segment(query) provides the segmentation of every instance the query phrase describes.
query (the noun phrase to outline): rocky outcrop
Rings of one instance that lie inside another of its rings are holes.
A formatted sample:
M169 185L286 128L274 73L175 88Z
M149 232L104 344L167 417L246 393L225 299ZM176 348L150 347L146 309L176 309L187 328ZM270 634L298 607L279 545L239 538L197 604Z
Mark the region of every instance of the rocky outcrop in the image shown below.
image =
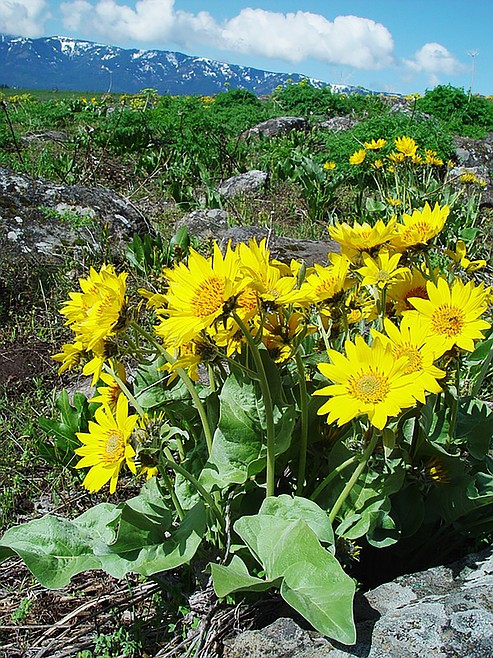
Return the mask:
M493 133L489 133L484 139L475 139L459 136L454 137L455 155L459 166L451 171L449 177L463 173L473 173L479 178L485 181L486 185L482 192L481 205L486 206L493 207Z
M391 583L383 584L360 597L356 604L357 644L350 647L334 643L312 631L304 630L291 619L280 619L262 630L244 632L226 644L224 658L438 658L464 657L471 658L493 658L493 551L489 549L481 554L474 555L446 567L436 567L426 571L399 577Z
M67 253L67 248L75 258L82 248L96 253L104 249L118 254L134 233L148 232L149 228L143 217L126 201L109 190L95 187L69 186L40 179L35 179L0 167L0 251L2 258L16 256L22 260L55 261Z
M334 241L301 240L276 236L266 228L257 226L237 226L229 227L227 211L215 209L193 211L180 219L177 223L176 228L187 226L189 234L197 237L202 241L218 240L223 250L230 241L233 247L242 242L247 242L254 237L258 241L267 238L272 258L288 263L293 259L304 262L309 266L319 263L323 265L328 262L328 252L338 252L340 246Z
M262 122L242 133L242 137L246 139L254 137L265 137L269 138L286 135L288 133L295 130L298 131L306 131L308 128L308 123L306 119L302 117L296 117L287 116L270 119Z

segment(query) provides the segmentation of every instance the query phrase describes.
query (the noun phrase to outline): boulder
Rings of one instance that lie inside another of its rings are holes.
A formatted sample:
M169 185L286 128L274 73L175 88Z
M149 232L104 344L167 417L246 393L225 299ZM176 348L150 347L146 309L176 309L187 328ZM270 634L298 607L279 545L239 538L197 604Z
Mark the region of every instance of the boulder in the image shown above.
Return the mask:
M260 242L263 238L267 238L272 257L288 264L292 258L299 261L303 260L309 267L316 263L324 264L328 263L328 252L339 252L339 245L334 241L302 240L277 236L266 228L257 226L237 226L229 227L227 211L216 209L214 210L200 210L194 211L184 216L176 223L176 230L185 225L190 235L197 237L203 241L218 240L223 251L230 241L233 247L242 242L247 242L254 238Z
M268 173L258 170L251 170L249 171L232 177L222 182L218 188L218 192L224 199L230 199L241 194L246 194L254 192L260 189L266 185L268 178Z
M481 206L486 206L493 207L493 182L492 178L493 170L493 133L489 133L484 139L476 139L459 136L454 137L455 156L459 166L449 172L449 177L463 173L473 173L478 177L486 181L487 184L482 191Z
M356 119L348 116L341 116L337 117L333 117L322 121L316 124L316 128L326 130L337 131L342 131L352 129L358 122Z
M291 619L279 619L262 630L246 631L225 643L224 658L352 658L364 656L368 658L447 658L453 656L466 656L470 658L493 658L493 552L491 548L447 566L436 567L422 572L401 576L362 595L356 600L355 611L358 641L354 646L346 646L333 642L313 631L304 630Z
M76 254L82 247L96 253L109 248L118 255L135 233L149 232L149 227L145 220L132 205L108 189L75 185L69 186L40 179L35 179L0 167L0 249L3 256L14 253L23 259L42 259L46 261L55 261L69 249Z
M288 133L295 130L298 131L306 131L308 128L308 123L306 119L302 117L296 117L287 116L270 119L262 122L242 133L241 137L245 139L255 137L265 137L269 138L286 135Z

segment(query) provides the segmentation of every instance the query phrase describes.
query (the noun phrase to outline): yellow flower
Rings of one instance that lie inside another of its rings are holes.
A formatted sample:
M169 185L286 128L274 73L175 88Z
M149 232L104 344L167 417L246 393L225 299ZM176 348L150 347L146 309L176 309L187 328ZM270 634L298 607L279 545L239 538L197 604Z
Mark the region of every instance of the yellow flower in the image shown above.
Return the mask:
M411 160L414 164L418 164L419 165L424 164L425 161L423 159L421 155L416 153L412 157L411 155Z
M386 197L386 199L387 203L391 206L400 206L401 204L401 200L397 198L390 197Z
M283 313L276 312L267 316L264 323L264 330L262 336L262 342L265 346L271 357L275 362L282 363L291 357L294 353L297 347L297 338L304 334L307 329L304 315L298 312L292 312L287 318ZM315 332L315 327L310 327L310 333Z
M342 248L341 252L351 258L356 255L363 252L369 252L388 243L395 235L396 218L392 218L386 225L382 220L378 220L373 227L366 222L362 224L354 222L352 227L345 222L342 223L338 222L333 226L328 227L331 238L340 244Z
M466 271L469 272L473 272L486 266L486 260L483 259L471 261L466 257L467 251L464 241L458 239L455 251L447 249L445 252L452 260Z
M328 171L332 170L336 168L336 163L333 161L326 161L323 166L324 169Z
M465 284L457 278L450 288L447 282L443 279L439 279L436 285L430 281L427 285L428 300L417 298L410 298L409 301L425 320L430 334L442 338L444 351L451 349L454 345L467 351L474 351L474 340L485 338L481 332L491 327L489 323L478 318L487 310L487 293L482 285L476 287L472 281Z
M56 354L51 357L62 364L57 371L60 374L67 370L78 366L81 360L86 353L83 344L77 341L72 344L62 344L62 352Z
M388 159L394 164L400 164L404 162L406 158L405 154L403 153L397 152L393 152L388 155ZM390 167L389 170L390 172Z
M425 245L440 233L444 226L449 213L449 206L446 205L441 208L437 202L432 211L430 205L426 202L423 210L414 210L412 215L404 213L402 216L402 223L396 223L396 236L391 240L391 244L397 251L403 251L412 247Z
M126 281L128 274L124 272L117 275L112 265L103 265L99 273L91 266L89 278L78 280L83 293L69 293L70 299L61 310L61 314L67 316L67 323L76 334L76 340L82 343L86 350L90 350L101 340L114 335L124 324L126 300Z
M446 373L435 366L434 362L443 352L442 347L443 343L439 337L430 337L426 323L418 316L413 314L406 314L403 318L399 327L392 323L388 318L384 318L384 326L387 336L377 331L372 330L373 337L380 340L386 345L390 345L395 358L398 359L403 356L407 358L407 366L404 372L412 375L419 380L423 387L422 397L415 395L420 402L425 403L424 391L439 393L442 389L436 380L444 377Z
M361 288L358 286L356 290L351 290L347 296L346 296L344 304L347 322L349 325L357 323L364 319L370 322L374 320L378 315L378 310L373 296L368 293L366 289Z
M417 150L418 145L413 138L407 136L403 136L395 139L395 143L397 151L404 154L407 157L411 157L415 155Z
M241 275L239 258L228 246L224 259L216 243L212 258L206 259L192 248L187 264L181 262L174 269L166 271L169 287L166 297L168 304L167 308L159 312L162 321L155 329L157 335L161 336L167 344L178 347L193 340L201 331L211 328L219 319L226 318L236 306L237 297L248 284L250 279Z
M329 301L335 297L348 286L348 275L351 262L345 255L331 254L331 265L325 267L318 264L315 264L313 273L307 276L306 280L301 287L301 292L305 294L307 300L312 303L317 304Z
M487 183L483 180L477 177L473 172L467 172L460 175L459 181L465 185L475 184L481 187L485 187Z
M381 138L377 140L373 139L372 138L371 142L364 142L364 145L365 149L372 150L378 150L382 148L386 145L387 141L385 139Z
M395 283L390 286L388 290L388 298L395 303L395 311L398 315L403 313L404 311L414 309L409 300L410 297L419 297L424 299L428 299L426 285L428 280L420 269L416 268L411 268L411 277Z
M364 149L359 149L359 150L355 152L351 155L349 159L349 163L352 165L358 165L363 163L366 157L366 150Z
M115 411L118 399L122 391L114 376L109 373L101 373L100 380L107 386L99 386L97 389L98 395L92 397L89 401L92 402L97 402L110 408L112 412ZM126 382L126 375L124 365L118 362L116 369L116 374L120 380L124 383Z
M374 169L377 170L383 168L384 164L382 160L380 159L378 159L373 162L372 162L370 166Z
M127 467L135 474L136 470L134 461L135 451L130 442L131 435L136 423L138 415L128 415L128 400L121 394L117 402L115 417L109 407L104 405L95 411L95 421L89 421L89 433L76 433L83 446L75 450L76 454L82 457L76 465L76 468L90 467L82 485L92 492L99 491L109 480L110 484L110 493L114 493L122 465L126 463Z
M324 376L335 383L314 392L316 395L331 396L316 412L320 415L328 414L327 422L341 425L361 415L367 415L371 425L383 430L389 417L396 416L403 409L414 405L416 398L422 396L422 386L412 375L404 373L407 367L407 359L403 357L396 360L390 346L385 346L379 341L375 341L371 347L367 345L361 336L356 336L355 344L348 340L345 344L345 356L335 350L329 349L328 354L332 363L321 363L317 366Z
M435 166L442 166L444 163L442 159L438 157L438 155L436 151L430 149L426 149L426 155L425 160L426 164L429 164Z
M397 253L390 255L388 251L381 251L375 260L366 254L363 258L365 266L356 270L363 276L362 285L375 285L380 288L384 288L404 278L410 278L411 274L409 268L405 267L398 267L401 254Z

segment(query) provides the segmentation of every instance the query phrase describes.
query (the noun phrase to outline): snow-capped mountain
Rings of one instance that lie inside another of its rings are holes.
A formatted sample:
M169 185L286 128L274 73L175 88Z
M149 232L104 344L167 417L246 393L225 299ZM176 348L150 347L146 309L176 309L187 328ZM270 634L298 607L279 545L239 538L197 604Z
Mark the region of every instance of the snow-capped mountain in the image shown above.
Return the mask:
M154 88L161 94L192 94L211 95L227 89L241 88L249 90L258 95L271 93L277 86L288 81L298 82L307 77L296 73L290 74L276 73L238 65L232 65L200 57L194 57L172 51L123 49L118 47L63 37L54 37L33 39L0 35L0 84L23 88L125 93L135 93L145 88ZM333 91L369 93L361 88L332 84L308 78L313 85L321 87L330 86Z

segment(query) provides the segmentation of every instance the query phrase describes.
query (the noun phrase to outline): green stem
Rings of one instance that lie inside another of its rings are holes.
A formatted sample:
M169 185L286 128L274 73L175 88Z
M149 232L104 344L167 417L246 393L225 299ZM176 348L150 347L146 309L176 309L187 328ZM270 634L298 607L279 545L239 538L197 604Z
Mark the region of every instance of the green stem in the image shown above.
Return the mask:
M378 433L374 432L373 427L370 427L369 431L371 438L367 447L361 456L361 460L341 493L334 504L329 515L330 522L333 523L339 511L359 477L365 468L370 457L377 443L379 437Z
M225 530L225 521L213 498L200 483L197 479L182 466L172 459L171 460L165 457L162 457L163 464L181 475L191 483L192 485L202 497L209 506L212 512L216 518L222 530Z
M322 492L330 483L336 476L348 467L359 460L359 455L354 455L338 466L331 471L326 477L317 487L310 497L311 500L315 501L319 497Z
M297 481L296 495L300 496L304 487L305 479L307 452L308 430L308 398L304 365L299 350L297 350L295 357L298 373L300 397L301 419L301 430L299 454L298 476Z
M246 326L237 314L233 312L233 317L243 333L246 339L256 366L258 376L265 408L266 422L267 467L266 470L266 497L273 496L275 488L275 431L273 415L273 404L269 385L262 359L259 350Z
M194 384L184 369L179 368L175 371L182 380L186 387L190 395L199 414L205 437L209 455L212 449L212 443L213 437L205 408L198 394ZM130 324L144 337L152 344L154 345L161 355L165 358L168 363L172 364L176 361L159 342L155 339L153 335L144 330L141 326L134 322Z
M489 353L484 360L479 373L477 377L471 390L471 395L473 398L476 397L483 382L488 372L493 356L493 349L490 349Z
M459 405L460 391L460 369L461 365L460 360L460 352L457 357L454 359L456 367L455 380L456 395L454 396L451 407L450 419L448 437L450 442L454 439L457 421Z
M166 471L166 468L159 462L158 469L159 467L159 472L170 495L174 506L178 515L179 519L182 520L184 516L184 512L178 499L175 492L174 487Z
M120 377L116 373L116 369L108 366L107 364L103 364L103 368L106 372L112 376L125 396L134 407L138 414L143 417L145 413L143 409L134 396Z

